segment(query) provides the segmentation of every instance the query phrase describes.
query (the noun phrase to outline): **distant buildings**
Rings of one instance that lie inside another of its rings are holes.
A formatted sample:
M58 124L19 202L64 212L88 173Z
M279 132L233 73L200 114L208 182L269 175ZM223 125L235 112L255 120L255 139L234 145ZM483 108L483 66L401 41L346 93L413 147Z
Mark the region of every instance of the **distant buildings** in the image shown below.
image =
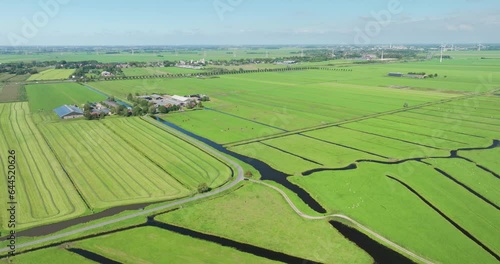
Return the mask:
M424 74L411 74L413 73L405 74L397 72L391 72L387 74L389 75L387 76L392 77L402 77L407 78L420 79L424 79L428 77L428 75Z
M175 106L186 106L190 104L191 103L198 103L198 102L200 98L198 97L187 97L175 95L171 96L172 95L160 95L155 94L151 95L139 96L137 98L146 100L151 103L153 103L155 107L166 106L164 107Z
M67 105L65 105L58 108L54 109L54 112L62 119L71 119L80 118L84 116L84 114L83 110L75 106Z

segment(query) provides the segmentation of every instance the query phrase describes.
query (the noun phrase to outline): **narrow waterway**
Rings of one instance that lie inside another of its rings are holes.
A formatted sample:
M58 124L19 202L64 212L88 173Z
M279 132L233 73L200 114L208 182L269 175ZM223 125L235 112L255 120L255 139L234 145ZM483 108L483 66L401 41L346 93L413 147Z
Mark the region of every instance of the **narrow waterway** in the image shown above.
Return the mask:
M188 131L170 122L164 120L156 116L156 120L188 136L196 139L223 153L228 155L250 165L260 172L263 180L273 181L279 184L293 192L305 203L314 210L319 213L326 213L326 210L308 193L300 187L288 181L287 177L290 176L273 168L267 164L259 160L240 154L236 153L225 148L222 145Z

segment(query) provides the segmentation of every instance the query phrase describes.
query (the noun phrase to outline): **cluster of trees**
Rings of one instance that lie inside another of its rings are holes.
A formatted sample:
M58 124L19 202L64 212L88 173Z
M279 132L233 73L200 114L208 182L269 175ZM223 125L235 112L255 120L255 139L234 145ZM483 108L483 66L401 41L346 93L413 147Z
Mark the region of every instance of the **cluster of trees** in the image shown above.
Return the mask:
M86 103L84 106L84 118L87 120L97 120L104 119L106 115L105 113L101 112L98 114L93 113L93 107L89 104L91 103Z
M37 67L43 67L42 65L38 66L36 62L29 63L21 62L18 62L14 63L0 63L0 73L6 73L19 75L30 74L35 74L39 71L35 68Z

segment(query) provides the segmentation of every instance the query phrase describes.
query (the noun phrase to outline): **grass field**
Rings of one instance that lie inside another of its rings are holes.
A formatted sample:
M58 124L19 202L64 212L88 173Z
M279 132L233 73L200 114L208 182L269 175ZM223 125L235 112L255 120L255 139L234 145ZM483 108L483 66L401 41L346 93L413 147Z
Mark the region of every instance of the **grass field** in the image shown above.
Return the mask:
M36 81L55 80L61 80L68 79L73 74L75 70L73 69L49 69L36 74L35 74L29 77L27 81Z
M206 70L200 70L183 68L175 67L166 67L162 68L158 67L150 67L146 68L127 68L123 69L125 76L142 76L155 75L176 74L193 74L206 72Z
M225 75L215 79L166 79L101 82L90 84L106 93L124 98L129 92L150 93L157 92L161 93L178 94L203 93L209 95L213 101L204 105L219 111L236 116L247 121L266 125L286 130L292 130L336 122L385 111L401 109L406 102L411 106L452 97L457 95L447 93L423 91L407 89L396 89L384 87L365 86L337 83L337 78L350 73L321 70L309 71L245 74L241 75ZM215 141L220 139L212 131L208 131L202 135ZM230 127L230 123L221 121L220 125Z
M250 254L242 252L232 248L174 233L169 231L154 227L143 227L95 238L86 240L75 243L74 246L85 249L122 263L220 263L222 258L227 263L274 263L273 261ZM129 241L124 244L123 241Z
M74 253L68 251L62 248L56 247L40 250L25 254L15 256L15 257L8 260L2 260L1 263L15 263L30 264L49 263L58 264L75 263L90 264L95 262L89 260Z
M26 86L31 112L50 112L54 109L63 105L70 104L82 105L87 102L97 102L105 100L106 97L81 85L73 83L66 83L62 84L42 84L28 85Z
M286 203L278 193L260 185L249 184L223 197L200 203L157 217L158 220L206 233L213 234L246 243L323 263L370 263L371 259L368 255L343 237L325 221L311 221L300 218Z
M20 205L17 212L18 230L34 226L63 220L80 215L86 212L86 207L57 160L37 128L31 119L27 103L15 103L13 104L0 104L0 118L1 126L0 147L4 150L0 154L2 161L7 161L7 150L15 150L17 163L16 174L17 200ZM2 214L2 229L7 227L7 214ZM7 172L6 162L2 162L0 168L3 172ZM6 191L0 195L3 202L7 202ZM2 186L7 186L7 177L2 177Z
M120 205L173 199L182 197L196 192L197 185L204 182L213 187L220 185L230 178L231 172L229 168L217 160L185 142L170 135L164 131L139 119L130 118L109 120L101 122L75 121L69 122L49 123L42 126L42 130L67 171L92 207L98 209Z
M400 165L360 164L358 170L327 172L322 172L309 177L293 177L293 181L303 186L310 192L314 193L320 202L333 212L339 212L350 216L400 245L432 260L444 263L496 263L495 259L418 198L399 183L390 179L386 175L396 177L412 187L443 212L498 253L498 225L495 225L500 216L499 212L448 179L434 171L425 164L413 162Z

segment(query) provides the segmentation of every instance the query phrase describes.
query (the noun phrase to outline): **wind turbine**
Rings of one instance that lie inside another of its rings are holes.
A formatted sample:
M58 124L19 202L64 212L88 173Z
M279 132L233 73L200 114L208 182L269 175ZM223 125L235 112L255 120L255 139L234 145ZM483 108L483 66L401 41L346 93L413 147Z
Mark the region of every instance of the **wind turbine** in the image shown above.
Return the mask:
M443 56L444 48L446 48L446 46L444 43L442 46L441 44L441 48L440 63L444 62L443 61Z
M478 44L478 50L480 53L481 49L481 48L485 47L481 44Z
M382 53L381 58L382 62L384 59L384 51L382 48Z
M302 59L304 56L304 49L302 49L301 54Z

